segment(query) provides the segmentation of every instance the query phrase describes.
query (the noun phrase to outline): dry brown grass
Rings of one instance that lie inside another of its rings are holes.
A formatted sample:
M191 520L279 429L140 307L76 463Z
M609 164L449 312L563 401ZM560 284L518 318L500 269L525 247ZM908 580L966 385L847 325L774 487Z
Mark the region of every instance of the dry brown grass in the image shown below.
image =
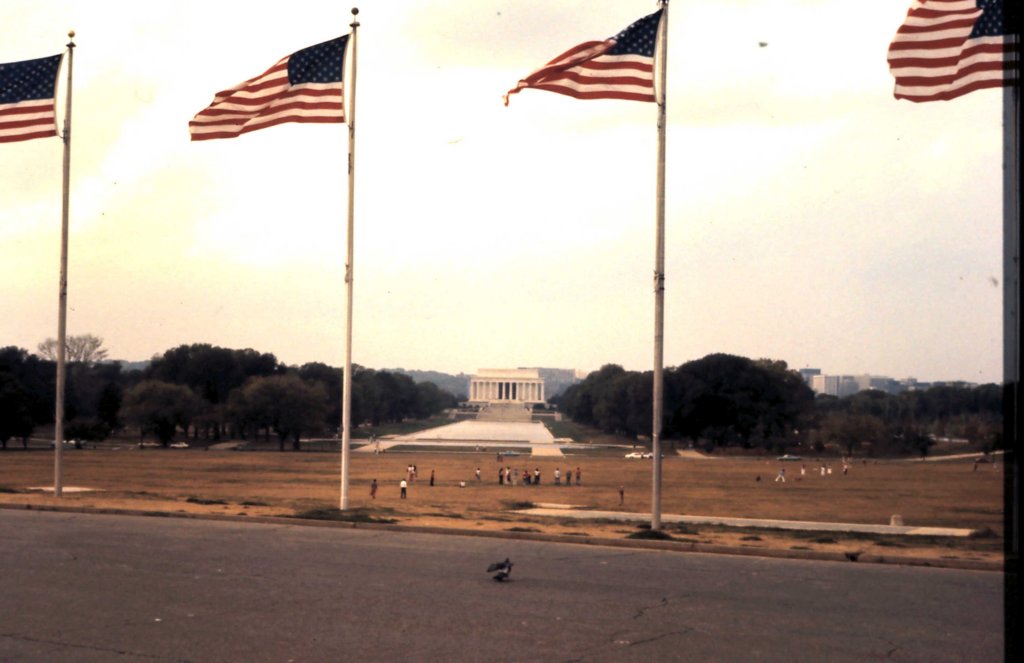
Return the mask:
M975 472L970 461L929 462L883 461L855 462L846 476L834 459L832 476L820 477L818 461L808 460L806 476L800 477L800 463L786 463L787 483L773 482L781 463L764 459L695 460L670 456L663 461L662 513L884 524L896 513L909 525L966 528L991 531L988 537L964 540L795 533L744 530L694 525L674 535L690 542L748 547L873 552L883 554L995 560L1002 559L1003 505L1002 470L983 463ZM498 486L496 457L491 453L389 453L370 455L351 453L350 507L367 516L393 519L400 524L438 526L456 529L525 530L581 536L622 538L636 529L635 525L530 517L512 513L514 503L563 503L598 509L651 512L651 461L582 453L561 458L507 457L505 464L521 469L541 468L543 479L541 486ZM340 493L339 454L322 452L226 452L191 450L70 450L64 456L64 485L94 488L100 492L66 494L60 499L24 490L53 483L53 455L45 452L0 451L0 503L127 509L146 511L291 516L315 509L337 509ZM582 486L553 486L553 469L582 468ZM409 499L400 501L398 484L410 463L418 466L419 478L409 489ZM380 483L376 501L369 499L369 483L374 477ZM618 486L625 489L625 507L619 507ZM474 481L474 468L481 468L482 481ZM435 486L429 486L430 471L435 471Z

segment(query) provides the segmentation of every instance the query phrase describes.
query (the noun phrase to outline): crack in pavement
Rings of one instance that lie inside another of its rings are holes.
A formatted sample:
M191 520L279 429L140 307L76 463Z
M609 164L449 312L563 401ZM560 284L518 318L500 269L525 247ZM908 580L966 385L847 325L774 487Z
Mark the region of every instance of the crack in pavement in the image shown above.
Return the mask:
M82 649L99 652L111 653L149 659L158 660L163 658L159 656L132 651L107 647L66 642L67 641L38 638L15 633L0 633L0 638L40 644L53 645L77 649Z
M886 640L885 641L888 645L892 645L890 649L886 651L885 658L887 659L891 659L895 653L901 649L901 647L890 641Z
M649 610L654 610L654 609L667 607L668 603L668 599L665 597L663 597L659 604L650 606L642 606L637 608L633 618L636 619L646 616L646 612Z
M693 628L686 628L683 630L669 631L645 639L628 642L628 646L632 647L633 646L651 643L674 635L684 635L693 631Z

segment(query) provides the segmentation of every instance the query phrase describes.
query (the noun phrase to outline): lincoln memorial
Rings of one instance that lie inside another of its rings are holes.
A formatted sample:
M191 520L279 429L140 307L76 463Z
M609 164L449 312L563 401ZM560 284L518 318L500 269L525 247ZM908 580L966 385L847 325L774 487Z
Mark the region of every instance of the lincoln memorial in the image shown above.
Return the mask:
M545 402L544 383L537 369L481 369L470 378L469 391L469 402L488 403L518 403L529 404Z

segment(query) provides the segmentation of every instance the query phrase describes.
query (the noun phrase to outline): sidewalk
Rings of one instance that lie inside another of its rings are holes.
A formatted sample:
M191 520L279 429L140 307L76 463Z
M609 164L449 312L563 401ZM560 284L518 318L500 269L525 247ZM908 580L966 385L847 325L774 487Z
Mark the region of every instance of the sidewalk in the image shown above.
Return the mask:
M847 532L910 536L967 537L974 531L970 529L864 524L782 520L662 514L662 523L708 524L732 527L816 531ZM571 505L542 503L531 509L520 510L515 512L528 515L598 520L611 520L645 522L651 520L651 514L645 513L592 510Z

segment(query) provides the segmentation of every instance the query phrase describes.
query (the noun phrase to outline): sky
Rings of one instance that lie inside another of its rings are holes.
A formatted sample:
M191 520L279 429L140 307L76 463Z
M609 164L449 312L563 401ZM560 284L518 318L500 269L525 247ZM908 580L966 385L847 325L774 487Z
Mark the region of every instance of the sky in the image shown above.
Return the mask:
M910 0L785 0L676 0L670 3L667 101L665 365L670 367L719 352L819 368L826 374L865 374L986 383L1002 381L1002 91L982 90L950 102L919 104L895 100L885 55ZM474 373L478 368L557 367L589 372L611 362L639 372L653 368L656 129L656 104L613 100L582 101L544 91L523 90L504 108L501 97L518 80L575 44L610 37L658 7L651 0L389 0L358 5L353 362L362 366ZM281 125L230 139L190 143L187 124L218 92L262 72L293 51L349 32L352 5L306 0L281 5L202 0L5 0L0 7L0 63L59 54L75 29L67 333L100 335L112 359L143 360L182 344L202 343L274 353L282 362L344 364L348 138L345 125ZM62 145L57 137L0 145L0 344L28 349L57 334Z

